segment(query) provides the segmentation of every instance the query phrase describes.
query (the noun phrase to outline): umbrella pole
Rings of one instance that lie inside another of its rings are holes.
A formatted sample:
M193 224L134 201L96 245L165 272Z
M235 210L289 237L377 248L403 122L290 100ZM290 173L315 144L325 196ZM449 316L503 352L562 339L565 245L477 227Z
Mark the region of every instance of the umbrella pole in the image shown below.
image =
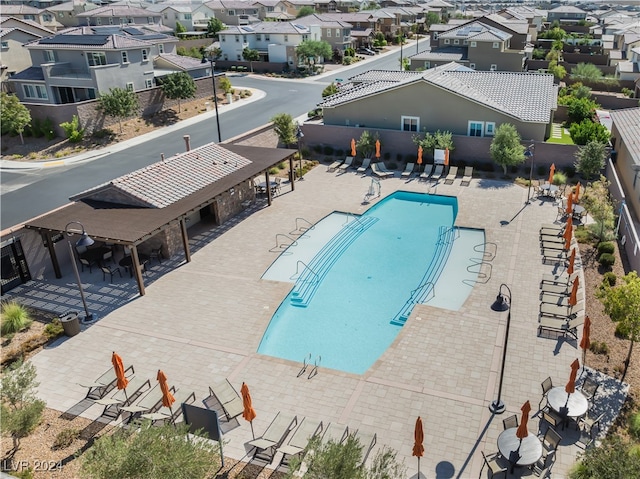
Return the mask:
M420 477L420 458L418 455L418 479L420 479L421 475Z
M255 441L255 437L252 421L250 421L250 425L252 434L252 437Z

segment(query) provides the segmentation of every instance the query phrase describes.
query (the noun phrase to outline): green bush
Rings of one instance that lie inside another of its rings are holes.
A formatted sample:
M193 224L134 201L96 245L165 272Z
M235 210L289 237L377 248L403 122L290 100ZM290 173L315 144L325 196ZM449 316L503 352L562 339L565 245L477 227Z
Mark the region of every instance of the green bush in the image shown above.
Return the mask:
M638 412L632 415L631 415L629 423L629 431L634 438L640 440L640 412Z
M590 346L589 349L592 353L597 354L602 354L606 355L609 354L609 350L608 345L604 342L593 341Z
M52 140L57 136L53 127L53 121L48 117L43 121L42 126L42 131L45 137L48 141Z
M599 255L603 254L604 253L613 254L615 250L615 245L611 242L603 242L598 245L597 250Z
M615 256L612 254L608 253L604 253L600 255L598 260L601 265L606 268L609 268L613 266L615 262Z
M335 155L341 158L344 156L346 156L345 153L345 151L341 149L337 149L335 152Z
M392 161L387 165L389 170L394 170L398 168L398 164L396 162Z
M562 172L556 172L553 177L553 184L556 185L562 185L567 183L567 176Z
M602 282L603 286L615 286L617 279L617 277L615 273L611 272L606 272L603 277L603 281Z
M627 322L619 322L616 324L615 333L616 337L624 339L629 339L631 330Z
M270 175L275 175L280 171L277 167L273 167L268 170L268 171Z
M565 173L567 177L567 178L571 178L575 177L576 173L576 168L573 166L569 166L565 167Z
M30 326L32 322L32 320L29 313L25 307L14 301L8 301L3 303L1 307L0 331L2 335L14 333L18 332Z
M64 122L59 125L62 127L69 142L73 143L77 143L83 140L84 132L85 130L80 128L79 119L77 115L73 115L71 122Z
M384 161L388 161L390 159L391 155L391 153L387 151L383 155L383 159Z
M586 228L582 227L578 227L574 232L574 236L578 242L579 243L590 243L592 239L592 235L590 231Z
M60 320L56 318L52 322L47 324L44 329L44 334L48 339L52 339L62 335L64 331L62 324Z
M80 434L80 430L67 428L63 430L58 433L53 443L52 447L55 451L55 449L61 449L65 448L69 446L78 438Z
M315 144L317 145L313 145L312 148L313 151L319 154L322 153L323 149L321 145L319 144Z
M285 162L281 162L277 165L277 169L279 170L283 170L287 168L287 166Z

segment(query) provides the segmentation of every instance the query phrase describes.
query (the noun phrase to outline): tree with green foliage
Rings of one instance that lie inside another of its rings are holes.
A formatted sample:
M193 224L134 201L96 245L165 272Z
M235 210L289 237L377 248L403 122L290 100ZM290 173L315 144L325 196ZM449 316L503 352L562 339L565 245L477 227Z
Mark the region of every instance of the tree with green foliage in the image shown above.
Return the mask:
M230 80L229 80L226 76L219 79L218 84L225 94L225 95L233 92L233 87Z
M224 29L225 27L222 21L217 18L213 17L208 20L207 27L207 37L217 37L218 33Z
M437 13L433 12L428 12L424 18L424 23L428 30L429 29L431 25L436 24L440 22L440 17Z
M188 30L179 22L176 22L175 32L177 35L183 33L184 33Z
M638 446L621 438L620 436L613 435L604 440L598 447L593 447L587 448L579 461L571 469L568 476L569 479L615 479L640 477L640 455L637 449Z
M611 201L608 188L610 184L606 177L601 175L599 180L587 185L584 195L581 199L582 204L594 220L595 224L589 227L593 234L601 241L605 240L610 237L614 227L615 217L613 205Z
M81 457L81 469L85 477L93 479L135 479L139 478L152 479L180 478L201 479L213 477L220 466L220 452L218 444L208 440L188 436L188 426L183 424L176 426L169 424L158 427L146 422L139 428L117 428L114 434L101 436Z
M45 406L45 402L36 398L35 391L39 384L36 380L36 370L33 364L17 361L8 367L1 380L0 401L0 411L2 419L0 426L1 430L11 436L13 441L13 453L19 449L21 438L28 436L40 424Z
M305 40L298 45L295 50L298 58L302 60L305 65L310 66L312 63L317 64L322 62L326 59L332 58L332 47L327 41Z
M377 32L374 37L373 44L374 47L383 47L387 45L387 41L383 33L381 32Z
M296 16L296 18L300 18L311 15L315 13L315 9L308 5L306 5L301 7Z
M322 93L322 98L324 98L332 95L338 93L339 90L337 86L337 85L333 82L325 88Z
M599 105L594 101L589 98L579 98L572 96L567 99L567 113L570 123L579 123L586 119L590 120L595 116L595 111Z
M622 277L623 283L617 282L616 286L612 287L607 284L597 293L603 304L606 314L608 314L614 322L621 323L624 331L627 331L627 336L630 341L630 345L627 356L624 363L624 370L621 380L624 381L628 369L632 354L634 343L640 339L640 278L635 270Z
M566 75L566 70L563 66L558 64L557 61L550 61L547 69L549 73L553 75L556 80L561 81Z
M15 95L11 95L1 91L0 96L0 122L3 134L6 132L17 133L20 137L21 143L24 144L23 134L26 127L30 125L31 121L30 111L23 105Z
M588 81L593 82L597 82L602 79L603 73L596 65L589 63L579 63L571 70L570 77L573 80Z
M295 144L297 140L296 135L296 126L291 115L286 113L281 113L272 117L270 121L274 123L274 129L281 143L288 146Z
M570 93L573 97L581 99L582 98L590 99L592 95L591 88L584 85L580 82L575 82L577 83L572 84L570 88Z
M413 136L413 141L417 146L421 146L424 150L428 151L433 155L435 149L447 150L452 151L455 149L452 132L448 131L443 131L437 130L435 133L425 132L422 138L418 135Z
M401 59L398 60L401 62L401 69L404 71L409 71L410 69L410 60L408 57L404 57Z
M120 133L122 133L122 119L129 117L135 113L139 106L138 99L135 93L131 90L116 87L110 88L108 93L102 94L98 99L97 109L107 115L117 118L120 129Z
M521 138L517 130L513 124L505 123L499 126L495 131L494 137L490 146L490 154L495 163L501 165L506 176L508 167L522 164L525 160L524 152L525 148L521 143Z
M78 143L83 139L84 135L85 129L80 127L79 117L73 114L71 122L66 122L60 123L60 127L65 131L65 134L70 143Z
M255 61L259 61L260 59L260 54L258 50L248 48L244 48L242 54L243 57L245 61L249 61L250 63L250 70L252 74L253 72L253 68L252 63Z
M362 132L360 137L356 143L357 147L357 151L359 151L363 158L370 158L375 151L375 144L378 139L379 142L379 136L376 132L375 136L371 134L368 130Z
M577 151L575 155L576 159L574 165L577 171L583 175L588 180L600 173L605 166L605 160L607 152L604 144L596 141L591 141Z
M610 134L606 127L600 123L596 123L588 119L585 119L581 122L572 124L569 130L572 140L577 145L585 145L590 142L595 141L605 144L609 143Z
M175 72L162 78L162 82L161 86L165 96L169 99L178 101L179 112L181 112L181 100L192 98L194 98L197 90L197 87L192 77L187 72Z
M539 34L538 37L540 39L544 39L563 40L568 37L566 31L557 26L556 26L548 30Z

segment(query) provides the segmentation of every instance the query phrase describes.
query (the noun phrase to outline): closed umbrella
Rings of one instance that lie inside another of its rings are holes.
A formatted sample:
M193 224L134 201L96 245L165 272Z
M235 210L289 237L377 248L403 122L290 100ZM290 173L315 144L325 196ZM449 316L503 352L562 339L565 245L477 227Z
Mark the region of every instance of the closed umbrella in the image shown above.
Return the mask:
M527 425L529 417L529 414L531 410L531 406L529 401L526 401L521 408L522 413L521 420L520 424L516 432L516 435L521 441L528 436L528 429Z
M244 409L242 414L244 419L250 422L252 435L255 440L255 437L252 422L256 417L256 413L252 405L252 401L249 389L247 385L243 381L241 388L241 392L243 403Z
M569 194L567 200L567 206L566 211L567 215L571 216L573 213L573 195L571 194Z
M124 390L125 398L127 398L126 388L129 382L126 377L122 359L116 352L112 352L112 362L116 376L117 381L116 385L118 390Z
M586 354L586 350L590 349L590 317L586 315L583 327L583 333L580 345L583 351L583 365L585 362Z
M577 303L577 294L579 282L579 277L576 277L573 282L572 288L569 300L569 305L574 307Z
M418 417L415 424L414 435L414 443L412 455L418 458L418 477L420 477L420 459L424 454L424 447L423 443L424 439L423 425L422 422L421 417Z
M574 267L576 252L576 248L575 248L573 249L572 249L567 270L567 274L571 275L574 271Z
M375 146L376 150L375 153L375 157L379 159L381 155L380 150L381 145L379 140L376 140Z
M565 239L564 246L564 250L568 251L571 247L572 232L571 230L567 230L564 234L564 241Z
M575 192L574 195L574 201L575 203L579 203L579 196L581 185L579 181L576 186Z
M354 157L356 156L356 144L355 139L352 138L351 143L351 156Z
M445 150L445 156L444 165L447 166L449 165L449 150L447 147Z
M417 164L420 165L421 165L423 160L422 157L423 153L423 149L422 146L419 146L418 149L417 160Z
M565 387L565 391L569 394L575 392L575 383L577 372L580 367L579 359L575 359L571 365L571 372L569 380Z
M162 370L158 370L157 377L162 393L162 405L169 408L172 411L171 407L175 401L175 399L170 390L168 385L166 376Z
M555 164L552 164L550 168L550 170L548 182L549 184L553 184L553 179L555 171Z

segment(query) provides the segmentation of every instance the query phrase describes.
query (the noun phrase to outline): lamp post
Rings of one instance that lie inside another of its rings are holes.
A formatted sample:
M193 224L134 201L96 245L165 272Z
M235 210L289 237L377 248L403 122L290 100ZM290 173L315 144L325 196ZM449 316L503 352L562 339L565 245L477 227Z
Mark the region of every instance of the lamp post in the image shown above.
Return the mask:
M214 70L215 66L215 61L216 57L213 52L209 52L207 59L209 60L211 67L211 73L213 85L214 101L216 116L217 129L218 139L218 143L222 142L221 141L221 137L219 116L218 111L218 104L216 86Z
M90 322L98 318L96 318L89 312L84 293L80 276L78 270L75 258L74 250L70 240L68 240L69 249L72 263L77 282L85 312L85 317L84 322ZM71 231L69 228L73 224L81 226L81 238L76 243L76 247L82 246L86 247L92 245L94 241L86 232L84 227L79 221L71 221L65 227L65 234L69 237L78 232Z
M530 168L529 183L528 187L527 204L531 203L530 202L530 192L532 183L534 163L534 144L530 144L527 148L524 154L525 156L531 160Z
M299 171L300 175L299 180L303 180L302 169L302 160L301 149L300 144L301 140L304 136L299 123L297 123L297 127L296 134L298 151L299 161Z
M399 39L400 43L400 71L402 71L404 70L403 65L403 39L402 30L400 29Z
M491 306L491 310L501 312L508 311L506 327L504 339L503 352L500 375L498 393L497 399L492 402L489 407L492 413L496 414L500 414L504 412L506 407L501 398L501 394L502 390L508 340L511 316L511 312L510 308L511 304L511 289L504 283L500 285L499 293L496 298L495 302ZM502 292L503 286L508 292L508 298Z

